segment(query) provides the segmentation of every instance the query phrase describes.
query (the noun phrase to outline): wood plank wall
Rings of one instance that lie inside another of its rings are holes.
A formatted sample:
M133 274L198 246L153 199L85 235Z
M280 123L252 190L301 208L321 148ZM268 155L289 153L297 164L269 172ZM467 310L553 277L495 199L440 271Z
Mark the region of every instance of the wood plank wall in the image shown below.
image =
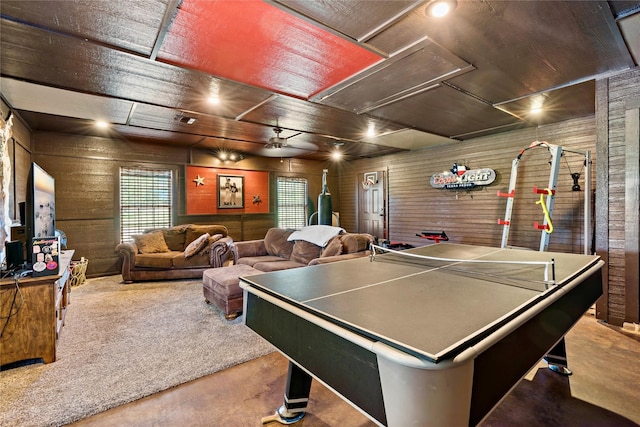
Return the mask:
M513 159L534 141L544 141L578 151L589 150L595 164L595 119L591 116L561 123L514 131L410 152L351 162L348 168L341 169L340 184L342 225L349 230L358 230L356 192L365 171L388 170L388 227L390 240L422 245L429 242L415 236L422 230L444 230L453 242L482 245L500 246L503 228L497 221L505 216L506 198L497 196L497 191L507 192ZM548 184L550 171L548 150L541 148L529 150L523 155L519 167L511 235L509 245L539 250L541 232L533 228L534 221L543 222L542 208L535 203L540 197L533 193L533 185L544 189ZM555 230L550 236L549 251L582 253L584 227L582 222L584 193L571 191L573 183L570 173L581 173L580 184L584 190L584 156L566 153L561 162L553 219ZM431 175L451 169L455 162L473 168L492 168L498 176L493 184L470 191L457 191L432 188L429 182ZM590 181L595 189L595 168Z
M484 137L432 148L376 158L352 161L338 166L302 160L256 159L239 163L234 167L250 170L269 170L272 192L277 175L309 177L311 203L321 190L322 168L330 168L329 185L333 198L334 211L340 211L341 225L349 231L358 231L358 193L363 172L388 171L388 232L391 239L417 245L425 244L415 234L424 229L444 229L453 242L500 246L503 227L496 222L505 214L506 199L496 196L497 190L507 192L512 160L533 141L539 140L580 151L591 150L593 164L593 187L598 199L595 203L596 250L607 262L605 273L606 295L598 304L597 317L618 325L633 320L639 301L629 301L627 294L638 295L637 269L625 268L626 248L637 247L637 242L626 242L625 225L639 221L625 206L626 155L627 151L625 116L629 108L640 108L640 70L635 70L597 82L596 116ZM117 243L117 170L122 165L166 165L180 171L177 223L224 223L236 239L245 240L261 237L275 222L274 210L269 214L254 215L184 216L183 165L219 166L210 154L181 147L134 143L116 138L100 138L53 133L36 133L32 136L25 124L19 121L14 126L14 205L24 199L27 174L31 160L38 162L56 178L57 191L58 227L66 232L77 257L84 256L90 259L89 276L119 273L119 260L113 251ZM553 215L555 230L550 237L549 250L583 252L583 192L572 192L571 172L584 172L577 155L569 155L562 159L558 187L558 195ZM538 249L540 236L530 224L542 220L541 211L532 192L527 196L532 186L545 187L548 180L548 157L541 148L525 152L519 170L518 193L528 197L514 203L514 224L510 244ZM455 161L473 168L493 168L498 177L492 185L468 192L457 192L430 188L429 179L432 174L450 169ZM584 173L579 181L584 189Z
M638 139L632 118L640 106L640 68L598 82L597 93L598 108L596 113L599 126L607 131L598 133L598 146L603 148L602 153L607 156L605 166L598 171L599 179L605 186L598 190L600 197L607 202L597 214L601 220L598 226L598 248L608 254L606 276L606 293L604 301L599 302L597 309L600 317L612 324L620 326L625 322L638 322L639 311L638 290L639 284L637 258L639 213L638 208Z
M88 277L120 273L121 264L118 255L113 251L119 242L118 169L123 166L164 167L174 169L178 177L176 188L176 224L194 223L199 224L225 224L229 229L230 235L236 240L262 239L268 229L276 225L275 204L275 180L277 176L306 177L309 181L310 209L316 209L313 199L321 192L323 168L329 169L329 188L335 194L334 209L339 210L338 176L332 163L297 159L250 158L231 165L222 165L209 152L194 150L186 147L126 141L119 138L106 138L48 132L35 132L21 136L22 140L31 138L31 143L21 144L31 148L27 161L18 163L13 175L18 188L25 184L31 160L36 162L56 179L56 227L67 234L69 247L75 250L74 260L83 257L89 258ZM241 170L265 170L270 172L270 214L185 215L185 191L184 166L189 165L220 167ZM18 202L24 200L25 191L15 193Z

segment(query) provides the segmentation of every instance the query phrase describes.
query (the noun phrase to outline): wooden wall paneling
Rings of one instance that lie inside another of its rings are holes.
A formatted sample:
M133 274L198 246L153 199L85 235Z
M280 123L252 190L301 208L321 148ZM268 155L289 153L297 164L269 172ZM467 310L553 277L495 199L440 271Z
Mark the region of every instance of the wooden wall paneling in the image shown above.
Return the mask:
M119 229L115 227L115 223L112 218L104 218L100 219L76 219L68 220L62 219L57 221L56 227L65 232L68 240L68 247L75 250L74 259L79 260L82 256L89 260L87 268L87 275L92 277L106 275L119 274L121 270L120 259L118 255L115 251L115 248L119 242L115 241L114 236L118 235Z
M637 277L632 285L627 284L627 270L630 266L625 264L627 252L627 237L625 233L625 215L627 203L632 202L626 199L626 188L625 184L627 161L625 157L627 153L626 138L626 118L627 110L640 107L632 104L640 98L640 69L636 69L614 76L601 83L601 87L606 87L606 107L598 105L597 113L606 112L602 116L603 121L606 114L606 147L608 154L608 164L606 169L599 170L599 188L606 184L608 205L598 207L606 212L607 241L608 258L606 275L607 313L603 318L613 325L620 326L626 321L627 312L626 301L627 286L633 286L637 289L638 285ZM604 97L599 94L598 99ZM600 181L606 178L605 183Z
M240 236L242 240L256 240L264 238L267 230L277 225L277 218L275 214L252 214L250 215L243 215L241 218L241 224L242 228Z
M286 158L282 159L276 158L267 158L249 157L236 163L224 163L213 156L210 150L194 149L191 155L191 165L214 167L243 170L269 171L269 206L268 215L260 213L255 220L256 228L250 228L246 225L255 221L250 216L243 212L237 219L238 228L233 237L237 240L245 240L250 237L260 236L264 237L268 229L277 225L276 191L275 181L277 176L298 177L308 178L309 216L317 210L317 198L322 189L322 177L323 169L329 169L328 186L332 196L332 207L334 211L340 211L340 164L332 161L313 161L302 159Z
M10 156L13 160L12 167L12 186L13 188L11 212L13 219L20 221L19 212L19 203L26 200L28 178L31 162L31 135L29 130L19 117L14 115L12 134L12 143L10 143L11 151Z
M35 154L31 158L46 171L54 177L56 186L56 220L74 220L113 219L115 215L113 208L114 204L117 200L117 179L114 183L113 178L117 171L111 161L98 160Z
M117 204L117 169L111 161L81 158L68 156L58 156L39 153L32 156L32 160L54 177L56 185L56 227L66 234L68 247L75 249L75 259L83 257L89 259L87 275L107 273L115 274L117 270L118 256L114 250L118 243L117 212L114 208Z
M19 116L14 114L13 117L13 121L12 136L16 143L22 146L22 148L28 152L32 152L32 142L31 131L26 123Z
M70 247L76 249L75 256L89 259L88 276L95 276L120 273L119 257L114 251L119 239L118 170L123 165L138 165L144 167L167 167L176 171L175 199L177 204L174 220L176 224L194 223L199 224L221 223L227 226L230 234L235 240L262 237L270 227L275 226L275 205L272 191L269 198L270 214L259 214L227 213L203 215L185 215L185 167L193 156L191 150L159 144L139 143L123 140L117 136L112 138L40 132L33 135L34 159L56 178L58 227L66 232ZM330 168L329 185L335 197L334 207L339 205L338 174L331 163L290 159L266 159L265 161L244 163L244 166L259 164L268 167L270 186L276 173L307 177L310 184L310 198L316 197L321 188L322 168ZM216 165L213 153L198 152L197 159L206 165ZM26 163L25 184L29 167Z
M127 141L116 135L109 135L102 137L76 135L48 132L33 132L33 153L64 157L113 161L170 164L186 164L189 159L189 150L180 147L163 144L157 144Z
M176 222L176 225L183 224L220 224L227 227L229 235L235 240L241 240L242 232L242 221L239 215L232 214L228 215L213 215L210 214L206 215L179 215Z
M639 269L640 233L640 154L639 150L640 138L640 109L627 109L625 116L625 143L626 153L625 182L625 312L625 321L638 323L640 319Z
M28 179L31 163L31 154L20 144L16 142L14 145L14 151L13 174L15 186L15 195L14 197L16 205L21 202L25 202L27 189Z
M595 119L591 116L572 121L509 132L435 147L371 159L363 159L351 162L348 168L341 169L341 200L343 225L357 227L357 199L353 196L358 174L371 170L388 169L389 236L391 240L420 245L428 243L414 235L424 229L444 229L454 242L493 246L500 246L503 227L496 221L504 216L507 199L496 196L497 191L507 192L512 162L521 150L537 139L579 150L590 150L595 160ZM562 160L558 187L562 189L562 197L558 196L554 212L560 226L550 240L549 250L569 250L582 253L582 202L584 195L570 190L573 183L569 170L581 173L581 159L568 157L569 166ZM493 168L498 176L493 184L468 191L456 191L432 188L428 182L432 174L451 169L456 162L472 168ZM523 162L524 171L522 185L527 187L533 199L533 185L544 186L548 184L548 157L543 148L528 151ZM541 231L535 231L532 226L533 221L528 220L521 226L528 231L518 238L538 249ZM522 215L530 216L541 214L541 208L533 201L519 204ZM543 150L538 161L528 158L535 150ZM595 174L590 179L595 185Z

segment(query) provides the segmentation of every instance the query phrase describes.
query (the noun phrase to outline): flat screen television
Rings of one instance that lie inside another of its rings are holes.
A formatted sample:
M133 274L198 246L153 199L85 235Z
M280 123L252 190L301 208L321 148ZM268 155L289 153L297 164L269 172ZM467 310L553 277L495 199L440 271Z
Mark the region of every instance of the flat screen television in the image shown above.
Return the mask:
M26 226L27 248L30 249L31 239L35 237L55 237L55 179L41 167L35 163L32 163L27 186L26 203Z

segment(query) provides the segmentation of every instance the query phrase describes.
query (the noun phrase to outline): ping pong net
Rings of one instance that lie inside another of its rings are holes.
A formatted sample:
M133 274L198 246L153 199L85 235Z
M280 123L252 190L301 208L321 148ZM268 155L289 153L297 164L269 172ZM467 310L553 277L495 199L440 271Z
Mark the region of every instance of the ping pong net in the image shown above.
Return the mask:
M370 262L386 262L396 264L415 265L427 271L438 271L449 274L456 275L539 291L543 291L556 284L554 260L542 261L510 260L483 258L486 254L469 259L450 258L422 255L410 250L399 251L371 244Z

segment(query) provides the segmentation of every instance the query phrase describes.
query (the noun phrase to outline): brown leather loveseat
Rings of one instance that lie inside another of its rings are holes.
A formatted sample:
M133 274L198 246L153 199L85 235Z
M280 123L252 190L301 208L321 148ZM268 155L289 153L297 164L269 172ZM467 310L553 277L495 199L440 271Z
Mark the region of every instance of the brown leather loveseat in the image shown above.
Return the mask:
M136 281L190 278L200 278L205 270L216 267L222 267L229 256L232 239L228 235L228 229L223 225L204 225L186 224L167 228L147 230L142 235L134 236L133 242L119 244L116 249L122 259L122 275L124 283L131 283Z

